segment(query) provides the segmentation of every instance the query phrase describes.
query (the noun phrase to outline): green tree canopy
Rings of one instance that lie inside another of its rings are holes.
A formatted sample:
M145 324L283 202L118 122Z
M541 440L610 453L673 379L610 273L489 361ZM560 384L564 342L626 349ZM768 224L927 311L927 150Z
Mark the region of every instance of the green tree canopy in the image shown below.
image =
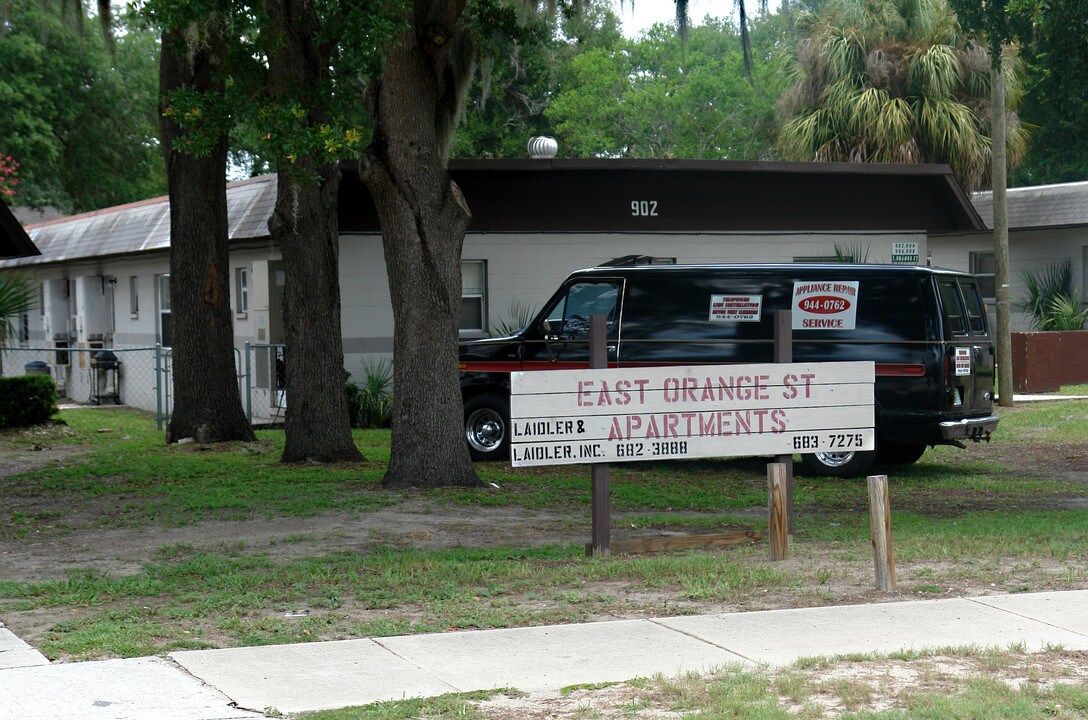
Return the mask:
M701 26L689 28L683 45L675 27L659 23L637 39L593 49L573 57L546 112L561 140L561 154L577 157L667 157L762 160L774 158L774 101L785 88L787 77L784 55L774 50L784 25L776 18L754 25L753 42L757 57L751 83L744 78L744 62L739 29L729 21L707 18Z
M507 20L501 33L490 33L489 42L480 47L477 73L470 90L463 120L458 127L451 148L451 157L468 158L513 158L526 156L526 143L532 136L556 134L546 112L572 58L593 48L608 47L623 41L618 19L607 0L584 3L580 14L539 14L525 25L518 23L510 7L505 10ZM493 17L495 8L490 5L487 10ZM477 17L481 8L474 8Z
M1030 17L1032 32L1024 38L1024 52L1028 68L1026 84L1027 91L1021 114L1025 123L1034 128L1031 147L1021 166L1011 179L1013 185L1033 185L1088 180L1088 83L1081 81L1088 64L1088 3L1083 0L1046 0L1039 3Z
M81 23L72 22L73 8L64 13L50 4L24 2L9 4L10 10L0 29L0 103L5 109L0 116L0 152L20 163L18 195L6 202L38 207L53 205L65 212L81 211L128 202L164 193L165 181L162 153L157 138L156 102L158 43L154 35L122 22L121 31L113 40L113 56L101 34L81 31Z

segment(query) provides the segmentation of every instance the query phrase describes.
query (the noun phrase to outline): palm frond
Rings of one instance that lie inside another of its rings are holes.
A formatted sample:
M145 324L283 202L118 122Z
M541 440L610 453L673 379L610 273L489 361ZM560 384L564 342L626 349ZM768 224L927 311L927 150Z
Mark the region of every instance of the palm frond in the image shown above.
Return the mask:
M882 136L879 131L874 133L873 130L878 128L884 108L890 101L888 92L881 88L870 87L854 94L849 100L849 115L847 119L851 134L858 135L874 135L878 138Z
M855 85L847 80L843 80L825 87L822 99L822 107L826 114L827 123L833 132L848 134L853 123L853 114L855 110L855 102L859 92Z
M908 83L912 93L933 98L951 98L960 84L961 68L959 55L953 47L946 45L933 45L918 52L909 60Z
M15 335L15 325L13 321L15 317L34 309L36 303L37 285L35 281L28 276L20 274L5 274L0 276L0 350L7 348L8 344Z
M917 144L912 142L914 131L915 119L909 103L902 98L888 98L880 108L872 127L872 132L876 138L880 139L882 150L878 159L884 162L918 162L921 160L913 159L917 150Z
M857 84L865 69L863 48L856 37L849 37L845 35L834 35L827 38L823 45L822 60L823 74L829 83L834 83L845 81Z

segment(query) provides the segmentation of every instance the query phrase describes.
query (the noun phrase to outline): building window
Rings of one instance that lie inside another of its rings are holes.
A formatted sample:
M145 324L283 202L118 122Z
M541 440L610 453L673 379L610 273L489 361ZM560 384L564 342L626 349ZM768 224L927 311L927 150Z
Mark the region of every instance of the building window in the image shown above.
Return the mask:
M248 312L248 268L239 267L235 269L235 302L236 314L240 316L245 317Z
M18 329L18 339L21 344L25 345L29 343L30 335L30 318L29 313L23 313L19 316Z
M129 294L130 316L134 319L138 317L139 310L138 291L138 280L137 276L129 276Z
M462 279L462 291L461 312L459 329L462 334L477 334L486 332L487 324L486 291L486 261L462 261L461 267Z
M1083 295L1088 295L1088 246L1082 246L1082 273L1081 290Z
M158 275L158 285L159 291L158 295L159 305L159 337L161 345L165 347L172 347L172 318L170 300L170 274Z
M979 283L979 289L984 299L993 301L996 297L995 268L994 252L970 252L970 272L978 277Z

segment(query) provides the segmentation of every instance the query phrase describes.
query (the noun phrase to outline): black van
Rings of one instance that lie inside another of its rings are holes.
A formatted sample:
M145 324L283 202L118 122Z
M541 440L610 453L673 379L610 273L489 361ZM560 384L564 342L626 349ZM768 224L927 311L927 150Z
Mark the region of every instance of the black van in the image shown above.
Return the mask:
M459 352L466 438L474 460L508 458L510 372L589 367L589 315L607 316L609 365L615 367L773 362L774 314L779 309L793 310L793 362L868 361L875 362L876 451L802 454L804 465L818 474L847 477L865 474L875 462L894 465L916 462L928 446L989 438L999 421L993 414L994 351L976 278L966 273L916 266L837 264L786 264L778 265L650 265L601 267L574 272L527 327L512 336L464 342Z

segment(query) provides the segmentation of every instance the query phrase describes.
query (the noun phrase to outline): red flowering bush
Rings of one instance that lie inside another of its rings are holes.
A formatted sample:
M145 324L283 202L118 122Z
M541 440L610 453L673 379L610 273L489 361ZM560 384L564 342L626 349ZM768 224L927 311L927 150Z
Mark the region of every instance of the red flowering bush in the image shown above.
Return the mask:
M15 193L14 187L18 184L19 179L16 175L16 171L20 164L9 155L2 155L0 158L0 196L13 196Z

